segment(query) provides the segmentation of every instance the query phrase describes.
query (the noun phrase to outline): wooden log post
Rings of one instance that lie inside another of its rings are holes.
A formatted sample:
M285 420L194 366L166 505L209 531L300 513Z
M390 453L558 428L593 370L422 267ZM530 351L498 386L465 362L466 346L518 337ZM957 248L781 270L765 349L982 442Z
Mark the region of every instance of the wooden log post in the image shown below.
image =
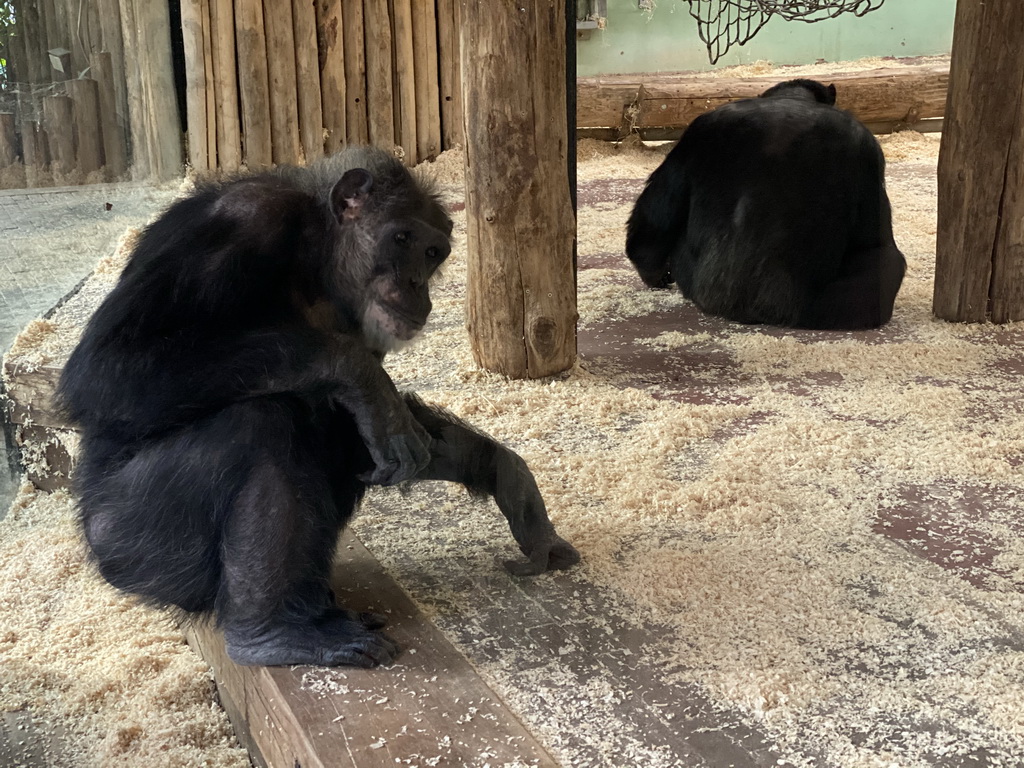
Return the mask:
M236 37L237 45L240 101L245 165L251 170L269 167L272 163L269 82L266 41L261 0L235 0Z
M213 57L214 100L216 112L216 150L218 166L222 171L233 172L239 169L242 157L239 107L238 76L236 68L234 7L233 0L210 0L211 34Z
M369 140L372 145L389 150L394 149L396 136L393 97L392 36L388 0L364 0L365 45L367 89L368 130Z
M413 32L413 15L412 0L393 0L393 20L395 75L395 111L397 118L397 143L401 145L404 151L403 161L411 167L419 162L417 135L417 108L415 68L415 52Z
M366 144L369 140L367 102L366 63L364 39L364 25L363 0L342 0L342 10L344 33L344 51L347 101L346 108L346 128L348 143L356 145Z
M316 11L312 0L292 0L292 12L295 44L296 92L298 111L300 144L304 162L308 163L323 156L325 143L321 95L320 72L318 62L318 33Z
M1024 5L1014 2L981 2L977 0L958 0L956 12L948 99L938 165L938 226L933 311L941 319L975 323L989 319L998 323L1024 319L1024 107L1024 46Z
M74 139L72 130L73 118L73 107L71 99L66 96L53 95L42 98L44 121L44 126L48 136L51 169L56 180L71 173L75 167Z
M66 81L68 95L72 101L72 123L76 161L76 165L82 174L91 174L100 170L104 165L103 142L99 102L99 90L97 82L89 77Z
M279 0L263 0L271 116L272 157L275 164L298 164L302 156L299 132L299 119L296 92L297 83L294 28L290 3Z
M119 0L96 0L97 12L100 22L102 43L101 50L109 52L115 95L115 110L118 122L125 136L129 118L128 102L122 33Z
M17 138L15 127L15 116L13 112L0 112L0 168L5 168L15 164L19 157Z
M117 114L117 102L112 55L106 51L92 53L90 70L98 85L99 105L103 144L103 154L108 175L113 179L118 179L124 175L127 170L127 149L125 133Z
M336 152L345 146L347 141L347 122L346 109L347 103L345 61L343 46L346 27L342 15L341 0L318 0L316 7L317 17L317 36L319 76L323 127L326 133L325 147L328 153Z
M193 171L203 173L211 169L207 128L207 94L206 65L203 27L202 0L181 0L180 5L183 48L185 68L185 94L187 133L188 161Z
M576 356L576 302L574 264L575 224L568 181L568 133L566 99L566 15L564 2L551 0L526 3L501 0L491 3L463 0L461 37L468 231L467 323L475 360L484 368L517 378L540 378L572 367Z
M459 16L460 4L459 0L438 0L437 7L441 122L442 130L442 149L450 149L464 144L463 131L461 74L460 67Z
M37 121L30 120L21 120L22 151L25 168L27 186L31 188L39 186L48 167L49 161L47 142L47 137Z
M211 0L201 0L201 16L203 23L204 74L206 86L206 139L209 169L214 170L218 168L217 147L217 134L216 89L213 59L212 17Z
M416 114L417 155L419 160L433 160L441 152L441 134L437 21L434 3L419 2L413 4L413 36L415 63L414 67Z
M169 10L167 3L152 3L141 0L120 0L122 31L126 50L133 53L125 59L132 141L133 177L167 180L181 175L183 161L183 146L173 73Z

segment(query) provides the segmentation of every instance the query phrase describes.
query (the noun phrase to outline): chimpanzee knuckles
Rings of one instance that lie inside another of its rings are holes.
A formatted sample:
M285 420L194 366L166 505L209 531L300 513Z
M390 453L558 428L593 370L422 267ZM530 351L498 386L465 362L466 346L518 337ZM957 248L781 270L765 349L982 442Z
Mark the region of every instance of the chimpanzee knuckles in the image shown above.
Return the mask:
M417 434L401 434L389 436L380 456L374 456L376 466L371 472L360 475L359 479L368 484L386 486L395 485L412 479L430 463L431 457L429 436Z
M550 570L564 570L574 565L580 561L580 554L572 545L557 535L553 535L550 539L536 546L529 552L524 552L528 558L527 562L515 561L504 561L505 568L512 574L518 576L528 576L537 575Z

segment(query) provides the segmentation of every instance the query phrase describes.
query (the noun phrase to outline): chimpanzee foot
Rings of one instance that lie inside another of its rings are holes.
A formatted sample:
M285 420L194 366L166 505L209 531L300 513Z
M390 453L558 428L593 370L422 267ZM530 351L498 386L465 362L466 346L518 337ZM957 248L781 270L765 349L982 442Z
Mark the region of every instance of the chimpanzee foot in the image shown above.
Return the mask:
M228 628L225 633L227 654L238 664L253 666L303 665L373 667L390 664L398 655L400 648L390 637L376 630L386 622L378 614L359 614L338 609L336 614L305 624L280 624L258 631L246 631L240 628Z
M562 570L570 567L580 561L580 554L572 545L557 535L553 535L550 539L541 544L534 546L531 551L524 551L528 558L527 562L507 560L504 564L507 570L514 575L521 576L536 575L551 570Z

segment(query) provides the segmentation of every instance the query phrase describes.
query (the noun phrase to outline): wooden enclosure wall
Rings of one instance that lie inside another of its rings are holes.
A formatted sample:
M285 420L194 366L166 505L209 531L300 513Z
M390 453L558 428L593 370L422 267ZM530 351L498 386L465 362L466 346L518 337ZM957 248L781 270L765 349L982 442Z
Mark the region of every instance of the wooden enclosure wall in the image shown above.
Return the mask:
M126 178L131 164L135 178L169 178L180 173L182 159L180 122L175 98L168 5L140 0L13 0L15 25L3 52L7 62L6 79L0 100L0 170L5 172L5 186L17 186L14 171L22 172L25 186L105 181Z
M188 162L196 171L232 171L242 166L255 169L281 163L302 164L351 144L372 144L398 152L410 166L462 142L461 92L458 49L458 0L181 0L185 60Z

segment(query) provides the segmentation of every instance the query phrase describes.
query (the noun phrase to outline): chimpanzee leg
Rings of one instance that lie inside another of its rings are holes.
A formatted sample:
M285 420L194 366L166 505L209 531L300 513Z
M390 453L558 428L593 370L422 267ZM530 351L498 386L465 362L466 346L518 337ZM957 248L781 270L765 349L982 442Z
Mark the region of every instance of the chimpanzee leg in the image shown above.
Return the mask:
M275 442L262 453L235 499L224 529L222 582L217 608L219 620L224 627L228 654L238 663L266 665L297 664L372 666L391 662L399 650L389 638L374 630L383 624L379 616L359 614L334 607L328 580L338 535L360 499L356 485L346 500L333 491L319 460L317 441L304 431L314 428L304 421L287 424L280 414L259 413L265 420L261 433Z
M876 248L866 249L848 256L841 275L837 279L819 289L800 324L806 327L824 329L862 329L879 327L891 319L894 302L904 276L905 259L895 245L884 245Z
M417 475L417 480L442 480L460 483L472 492L492 496L509 523L512 533L529 562L506 562L506 568L518 575L538 574L551 569L566 569L580 560L579 553L555 532L533 475L522 458L496 441L472 428L444 410L428 406L413 395L406 394L405 398L410 410L432 437L431 460L428 466Z

